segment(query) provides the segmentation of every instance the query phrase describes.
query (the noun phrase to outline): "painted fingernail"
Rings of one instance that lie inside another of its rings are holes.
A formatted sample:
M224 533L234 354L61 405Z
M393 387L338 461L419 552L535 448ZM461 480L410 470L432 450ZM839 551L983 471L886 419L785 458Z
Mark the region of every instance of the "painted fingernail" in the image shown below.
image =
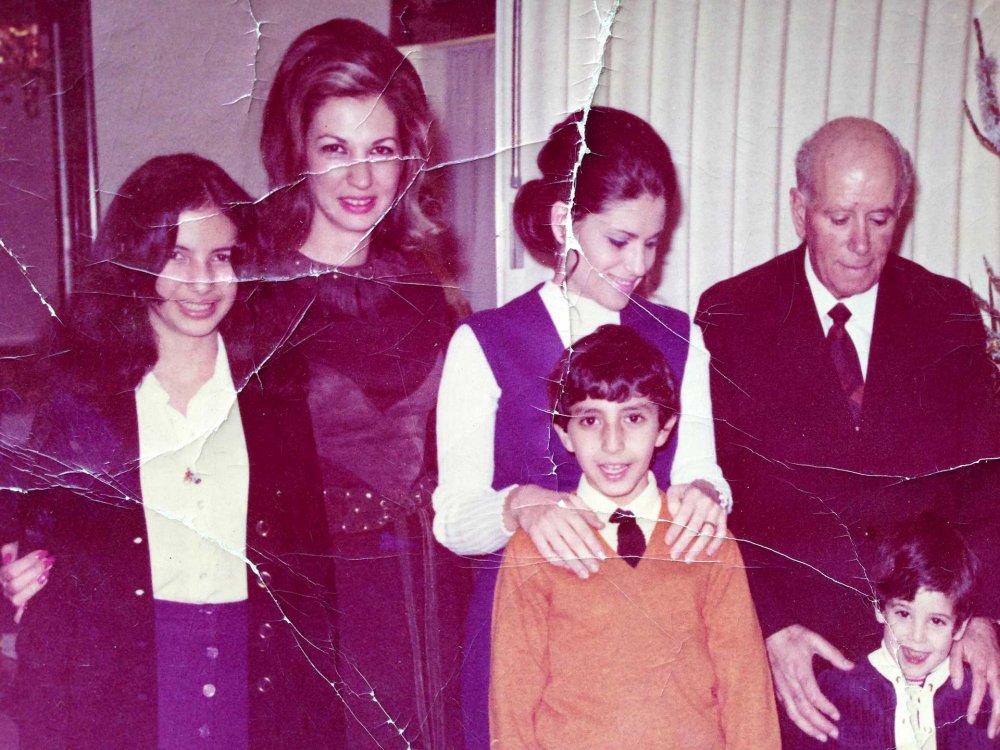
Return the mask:
M45 550L41 550L36 553L36 558L40 560L41 560L49 556L49 552Z
M46 572L51 569L55 561L55 557L51 557L44 560L44 568Z
M7 565L13 562L13 556L11 553L7 553L3 555L3 565Z
M37 583L42 586L43 586L47 583L48 577L47 573L44 573L37 579Z

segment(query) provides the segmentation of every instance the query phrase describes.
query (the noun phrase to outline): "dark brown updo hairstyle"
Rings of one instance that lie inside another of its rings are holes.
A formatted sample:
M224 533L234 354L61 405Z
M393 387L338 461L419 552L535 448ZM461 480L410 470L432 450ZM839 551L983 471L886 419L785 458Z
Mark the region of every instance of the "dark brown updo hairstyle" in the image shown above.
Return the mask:
M316 112L331 97L357 98L377 95L386 103L396 118L404 161L395 206L373 231L373 238L387 239L402 249L423 248L428 238L441 230L434 209L422 183L422 173L430 157L432 116L421 81L414 67L384 35L358 20L337 18L306 30L287 49L266 100L260 147L272 194L264 202L261 225L265 250L297 251L305 242L315 210L306 180L307 161L305 135Z
M574 222L589 214L601 212L610 202L635 199L647 195L664 198L669 213L677 192L676 174L669 149L664 141L648 123L631 113L609 107L595 106L573 113L553 128L537 159L541 177L523 184L515 198L513 212L515 228L525 246L542 258L552 258L562 251L551 229L550 208L559 201L569 204L575 175L575 186L571 215ZM585 143L586 151L580 160L580 149Z
M253 232L252 198L216 163L194 154L186 153L154 157L133 171L117 191L101 223L87 263L75 285L70 302L70 312L67 329L59 333L66 354L84 385L91 383L107 390L109 385L125 390L134 389L159 358L156 336L149 318L149 308L161 300L154 287L176 244L179 218L183 212L214 208L233 221L237 229L237 244L231 261L239 279L245 259L245 244ZM230 329L238 334L241 327L232 324L232 311L223 322L223 333ZM234 337L225 336L231 355L241 347Z

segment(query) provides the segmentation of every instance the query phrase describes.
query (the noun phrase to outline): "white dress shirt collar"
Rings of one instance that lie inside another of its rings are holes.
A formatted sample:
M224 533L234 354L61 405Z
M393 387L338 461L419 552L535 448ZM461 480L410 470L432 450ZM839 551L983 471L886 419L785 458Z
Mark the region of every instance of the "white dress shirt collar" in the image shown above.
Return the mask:
M647 477L647 486L627 505L622 506L603 495L587 481L585 476L581 477L577 492L578 496L605 524L599 532L612 550L617 550L617 524L610 523L609 518L618 509L630 511L635 515L638 525L648 543L659 519L662 505L660 492L656 484L655 476L650 470Z
M828 313L837 303L843 303L852 314L845 326L858 353L863 377L867 380L867 373L879 284L875 284L871 288L860 294L838 300L823 284L817 277L810 258L811 250L807 249L804 260L805 274L824 334L828 334L833 322Z
M949 680L949 662L947 658L926 676L922 685L908 682L896 660L883 642L878 649L868 656L869 661L876 670L892 684L896 699L894 719L896 750L936 750L936 722L933 703L935 692Z
M217 334L217 354L212 375L201 387L190 400L187 406L186 414L182 415L169 405L169 395L157 378L152 370L145 375L137 389L137 401L148 408L164 407L171 409L167 413L174 417L181 417L183 422L191 425L200 434L217 425L228 416L232 403L237 396L232 377L227 352L221 335Z
M595 331L603 324L620 324L621 320L620 312L607 309L595 301L567 290L551 280L543 284L539 292L541 298L564 346L566 346Z

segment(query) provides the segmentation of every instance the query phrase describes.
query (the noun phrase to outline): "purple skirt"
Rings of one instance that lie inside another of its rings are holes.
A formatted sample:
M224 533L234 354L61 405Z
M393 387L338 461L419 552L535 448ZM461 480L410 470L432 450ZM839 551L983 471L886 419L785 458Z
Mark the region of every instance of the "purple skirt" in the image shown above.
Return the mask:
M219 750L246 750L248 746L248 660L247 625L248 609L246 601L220 604L192 604L155 600L158 703L158 750L187 750L192 747Z

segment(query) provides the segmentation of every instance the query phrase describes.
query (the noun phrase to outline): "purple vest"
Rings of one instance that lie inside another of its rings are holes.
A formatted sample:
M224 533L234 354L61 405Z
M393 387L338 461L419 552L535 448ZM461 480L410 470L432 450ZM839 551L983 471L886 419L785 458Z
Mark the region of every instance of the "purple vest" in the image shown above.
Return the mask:
M577 462L563 447L553 427L547 388L549 377L563 351L563 344L536 288L500 308L477 313L466 321L478 339L501 391L495 426L493 488L499 489L515 484L534 484L553 490L574 492L582 475ZM680 386L687 358L690 322L686 313L640 299L629 303L621 313L621 323L634 329L664 354ZM659 487L666 488L670 483L670 470L677 443L677 430L655 457L653 468Z

